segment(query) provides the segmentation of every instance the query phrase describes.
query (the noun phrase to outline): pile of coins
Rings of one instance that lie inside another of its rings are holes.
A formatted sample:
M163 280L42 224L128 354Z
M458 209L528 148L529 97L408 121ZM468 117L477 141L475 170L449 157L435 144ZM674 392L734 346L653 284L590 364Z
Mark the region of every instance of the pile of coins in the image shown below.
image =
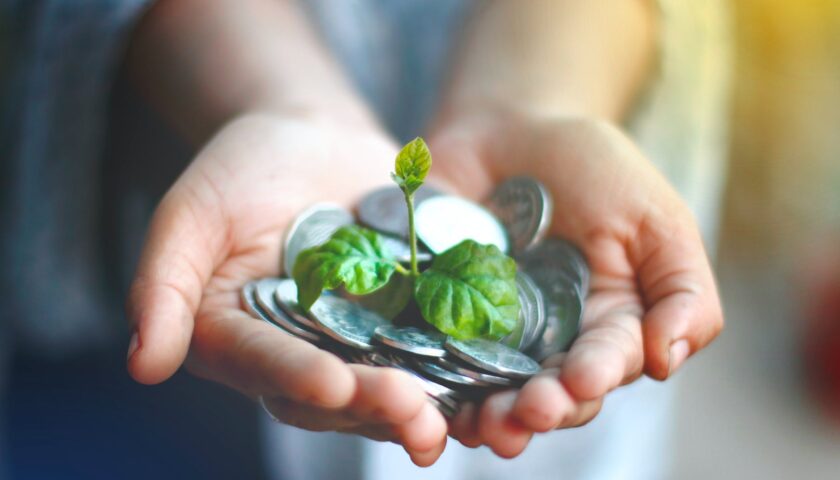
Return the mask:
M481 339L459 340L442 334L421 320L393 323L359 304L358 298L336 292L325 292L306 313L297 303L297 288L291 276L295 260L302 250L324 243L338 228L357 223L380 232L385 238L384 246L400 261L408 261L410 254L408 242L408 216L402 191L395 187L386 187L370 193L360 202L356 215L336 205L318 204L301 213L292 224L285 238L283 267L286 278L267 278L246 284L241 292L243 307L253 316L266 321L290 334L331 352L348 362L397 368L406 371L418 380L433 404L447 417L455 415L463 401L477 401L495 391L519 386L540 370L539 362L553 354L566 351L578 333L589 280L589 271L583 255L571 244L563 240L545 237L552 215L552 200L543 186L530 177L517 177L500 184L483 206L459 197L448 195L429 187L421 187L415 197L419 263L428 263L437 255L466 239L494 245L515 259L518 267L516 280L521 308L517 328L499 342Z

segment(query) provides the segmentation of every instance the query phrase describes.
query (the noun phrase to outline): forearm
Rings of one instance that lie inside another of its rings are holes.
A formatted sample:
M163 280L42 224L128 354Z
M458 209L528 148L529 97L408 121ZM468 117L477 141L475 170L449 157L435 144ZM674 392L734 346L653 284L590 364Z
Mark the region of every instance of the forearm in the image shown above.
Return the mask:
M355 124L375 123L373 117L358 98L338 67L321 44L294 0L159 0L140 22L132 38L126 60L131 78L151 104L192 141L200 143L230 118L247 111L287 111L317 115L329 113Z
M586 116L616 121L621 119L647 78L654 50L655 10L648 0L542 0L514 1L497 0L478 4L464 35L444 101L439 120L489 106L529 111L539 115Z

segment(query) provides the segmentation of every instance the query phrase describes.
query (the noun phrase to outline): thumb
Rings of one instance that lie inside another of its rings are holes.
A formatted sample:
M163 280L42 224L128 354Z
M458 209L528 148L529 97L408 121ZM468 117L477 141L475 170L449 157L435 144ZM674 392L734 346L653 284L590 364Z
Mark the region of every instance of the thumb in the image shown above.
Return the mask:
M152 384L164 381L176 372L186 357L192 334L195 316L201 300L203 290L215 267L215 262L223 248L225 226L217 196L210 188L203 196L200 189L182 188L183 177L164 198L153 216L129 295L127 310L134 329L129 346L127 366L130 375L139 383Z
M643 319L645 369L649 376L662 380L672 375L687 357L708 345L720 332L723 326L723 317L719 297L710 265L699 234L691 222L676 222L669 225L653 226L650 222L639 231L639 245L643 247L635 262L638 269L639 281L648 310Z

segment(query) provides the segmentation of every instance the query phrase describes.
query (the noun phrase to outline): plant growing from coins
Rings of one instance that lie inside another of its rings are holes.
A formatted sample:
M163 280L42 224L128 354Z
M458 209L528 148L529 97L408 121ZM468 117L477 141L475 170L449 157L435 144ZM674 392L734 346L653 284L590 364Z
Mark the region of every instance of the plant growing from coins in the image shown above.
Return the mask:
M432 164L431 154L423 139L418 137L404 146L397 156L391 177L403 192L408 210L410 259L408 267L402 265L384 245L382 234L356 225L341 227L325 243L299 252L292 274L298 289L298 304L308 311L325 290L344 288L349 294L374 297L377 293L393 304L389 309L397 313L407 307L412 295L424 320L441 332L460 339L482 338L499 340L516 328L520 309L516 280L516 263L494 245L482 245L468 238L436 256L429 267L420 272L417 258L417 239L414 221L414 195L424 182Z

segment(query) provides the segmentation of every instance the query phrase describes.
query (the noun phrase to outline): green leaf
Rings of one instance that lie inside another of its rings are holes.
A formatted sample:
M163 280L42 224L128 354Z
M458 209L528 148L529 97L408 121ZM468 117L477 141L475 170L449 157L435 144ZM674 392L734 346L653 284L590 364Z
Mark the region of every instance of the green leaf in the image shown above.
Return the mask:
M404 146L397 156L395 164L395 172L392 177L396 183L410 194L415 192L423 183L431 167L432 160L430 151L422 138L418 137L413 140Z
M369 294L361 296L354 296L346 295L351 300L367 309L375 312L384 318L392 320L404 310L411 300L413 291L413 277L404 275L392 275L390 279L385 286Z
M431 266L418 277L415 286L415 298L425 320L443 333L462 339L481 337L499 340L513 330L517 323L520 308L516 283L516 265L514 260L502 253L496 246L479 244L472 240L465 240L436 257Z
M336 231L326 243L304 250L298 255L293 270L293 276L298 288L298 304L307 311L321 294L324 289L334 289L342 286L351 294L362 295L372 292L384 286L398 267L396 260L384 249L379 233L353 225L343 227Z

